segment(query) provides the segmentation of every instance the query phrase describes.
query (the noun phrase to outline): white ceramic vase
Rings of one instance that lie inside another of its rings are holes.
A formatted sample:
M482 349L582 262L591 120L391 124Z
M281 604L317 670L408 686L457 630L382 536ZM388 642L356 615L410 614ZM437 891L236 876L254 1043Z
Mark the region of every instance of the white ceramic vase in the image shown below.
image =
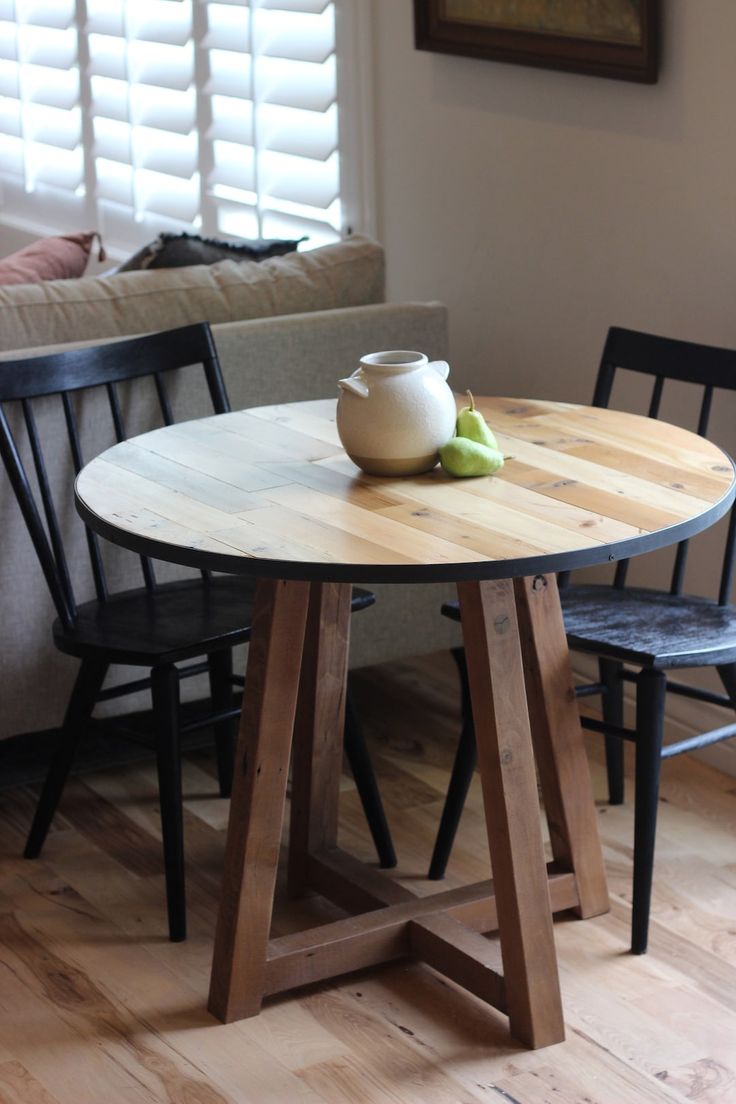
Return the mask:
M446 382L450 366L444 361L429 362L426 355L415 351L395 350L370 354L361 358L359 368L349 377L338 382L340 391L337 409L337 429L344 448L355 464L369 474L385 476L412 475L430 470L438 462L438 451L453 435L457 415L454 396Z

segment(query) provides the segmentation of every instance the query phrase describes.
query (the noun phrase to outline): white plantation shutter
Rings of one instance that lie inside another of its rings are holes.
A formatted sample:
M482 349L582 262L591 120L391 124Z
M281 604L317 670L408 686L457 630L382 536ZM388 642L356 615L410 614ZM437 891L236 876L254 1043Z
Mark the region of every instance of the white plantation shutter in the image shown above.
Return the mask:
M203 204L203 217L213 219L213 229L234 235L276 237L307 233L312 237L333 238L340 225L339 174L335 42L335 5L325 0L253 0L249 3L206 2L207 37L202 64L207 66L203 111L210 136L209 201Z
M79 39L75 23L75 0L0 0L0 171L3 183L3 208L30 220L43 209L56 221L67 222L76 229L84 212L85 161L82 136L82 116L80 100Z
M3 221L59 230L98 228L110 247L125 250L148 241L160 230L187 230L241 237L309 237L309 247L337 239L342 229L334 0L0 0L0 181Z
M89 107L93 133L93 165L98 229L109 242L135 245L148 241L160 230L177 230L199 225L200 199L199 154L192 17L192 0L86 0L85 37L88 45Z

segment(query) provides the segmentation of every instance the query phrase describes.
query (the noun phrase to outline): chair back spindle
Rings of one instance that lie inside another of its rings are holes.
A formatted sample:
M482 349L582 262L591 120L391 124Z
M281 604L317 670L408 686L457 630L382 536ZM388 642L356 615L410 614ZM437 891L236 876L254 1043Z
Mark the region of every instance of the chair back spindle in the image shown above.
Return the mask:
M124 419L116 386L114 383L107 383L106 388L115 434L116 441L119 443L127 439Z
M62 392L61 396L75 476L79 474L84 466L84 462L76 417L69 392ZM85 526L87 544L94 582L96 594L99 601L105 601L108 596L108 587L98 537L89 527Z
M174 424L174 417L169 398L164 381L160 372L155 372L154 379L160 408L164 424L168 426Z
M734 580L734 569L736 565L736 508L732 508L729 520L729 524L726 542L726 547L719 589L718 604L724 606L729 604Z
M116 385L112 383L107 383L106 388L114 429L116 442L120 443L128 438ZM145 585L149 591L154 591L156 587L156 579L152 561L145 554L139 557Z
M664 376L658 375L655 380L650 402L648 413L648 417L654 419L658 417L663 389L664 381Z
M713 391L713 385L707 385L704 390L703 398L700 411L697 429L698 435L705 437L707 433L712 403Z

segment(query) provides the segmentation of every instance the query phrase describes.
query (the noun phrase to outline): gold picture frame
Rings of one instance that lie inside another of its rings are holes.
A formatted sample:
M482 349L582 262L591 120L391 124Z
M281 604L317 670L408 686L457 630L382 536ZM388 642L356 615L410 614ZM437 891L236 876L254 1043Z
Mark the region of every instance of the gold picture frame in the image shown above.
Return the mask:
M415 40L418 49L570 71L644 83L655 83L658 77L659 61L659 0L414 0Z

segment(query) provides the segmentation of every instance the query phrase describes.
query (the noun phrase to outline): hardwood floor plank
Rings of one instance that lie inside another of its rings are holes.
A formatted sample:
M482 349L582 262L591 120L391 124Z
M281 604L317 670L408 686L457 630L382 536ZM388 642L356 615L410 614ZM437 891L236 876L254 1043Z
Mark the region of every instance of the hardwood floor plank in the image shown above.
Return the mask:
M213 1033L217 1025L206 1009L208 975L192 978L176 974L145 949L132 942L121 941L112 945L103 937L110 927L94 916L39 907L21 917L24 930L41 943L54 973L65 980L64 989L81 990L90 998L83 1005L72 999L56 1002L67 1008L71 1022L99 1026L99 1045L117 1055L122 1047L124 1063L136 1080L151 1075L149 1088L157 1099L206 1104L239 1104L247 1082L249 1100L296 1100L311 1104L317 1099L274 1055L267 1054L256 1039L239 1030ZM100 978L99 984L93 986L89 978Z
M663 1071L658 1076L663 1083L679 1091L687 1100L696 1101L700 1104L736 1104L736 1077L731 1070L727 1069L711 1059L702 1059L690 1065L685 1065L675 1069Z
M478 1104L539 1104L734 1104L736 1069L736 785L733 779L686 757L664 764L649 954L634 958L627 953L631 884L632 806L606 806L602 745L594 735L586 742L611 895L612 913L584 922L562 913L554 924L567 1032L565 1043L533 1053L512 1043L506 1018L424 965L407 962L359 973L265 1001L262 1015L227 1027L205 1012L227 805L215 796L212 755L199 751L185 765L189 939L174 945L167 940L154 765L142 762L75 780L41 858L31 863L20 856L34 797L30 790L0 792L0 1104L331 1104ZM425 875L459 728L457 675L448 654L353 673L353 689L374 760L399 856L399 882L419 898L438 889ZM474 779L443 890L481 881L490 875L481 789ZM271 938L318 925L339 912L316 896L289 902L282 863ZM342 779L338 844L374 865L375 857L353 781Z
M384 1093L376 1098L380 1101L396 1101L400 1104L438 1104L450 1100L462 1104L474 1104L478 1098L464 1090L454 1079L451 1072L426 1061L407 1044L400 1029L392 1027L390 1031L368 1011L354 1001L345 1001L340 993L321 992L308 999L308 1005L315 1019L349 1046L352 1060L362 1072L368 1095L364 1098L370 1101L371 1081ZM337 1102L340 1097L330 1096Z
M58 1098L51 1095L47 1089L20 1063L16 1061L0 1063L0 1104L58 1104Z

